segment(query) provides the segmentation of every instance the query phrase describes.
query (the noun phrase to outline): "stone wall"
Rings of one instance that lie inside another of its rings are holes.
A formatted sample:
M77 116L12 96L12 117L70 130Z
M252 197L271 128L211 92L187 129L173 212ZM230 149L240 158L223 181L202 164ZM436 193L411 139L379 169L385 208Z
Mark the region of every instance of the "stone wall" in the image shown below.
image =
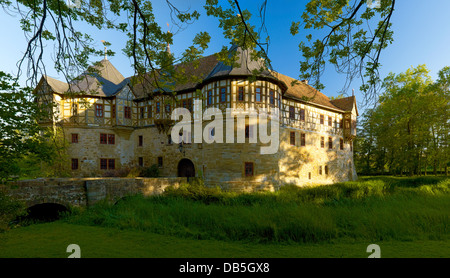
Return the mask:
M85 206L92 205L101 200L105 199L109 201L114 202L128 195L141 194L148 196L163 193L168 186L179 186L182 182L187 182L187 178L58 178L56 179L43 179L25 180L10 182L5 185L0 185L0 190L16 200L23 201L29 207L37 204L46 203L55 203L67 206Z

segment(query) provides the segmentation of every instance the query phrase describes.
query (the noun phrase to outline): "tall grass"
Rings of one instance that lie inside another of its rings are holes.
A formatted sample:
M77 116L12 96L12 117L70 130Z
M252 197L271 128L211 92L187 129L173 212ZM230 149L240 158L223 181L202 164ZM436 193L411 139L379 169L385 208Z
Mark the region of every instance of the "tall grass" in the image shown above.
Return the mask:
M207 188L198 182L167 190L165 194L153 197L131 196L115 204L102 203L85 211L68 216L64 220L72 223L142 230L158 233L198 239L216 239L237 241L266 242L300 242L307 243L328 242L342 238L372 241L387 240L448 239L450 218L450 179L422 178L377 178L365 178L357 182L350 182L306 188L301 188L291 185L283 187L278 192L243 194L225 192L217 188Z

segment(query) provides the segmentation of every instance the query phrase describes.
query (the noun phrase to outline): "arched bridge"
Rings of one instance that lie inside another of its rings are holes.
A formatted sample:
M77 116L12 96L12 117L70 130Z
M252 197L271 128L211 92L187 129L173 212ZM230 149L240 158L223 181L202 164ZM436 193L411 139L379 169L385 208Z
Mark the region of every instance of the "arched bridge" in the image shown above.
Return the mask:
M5 185L0 185L0 191L16 200L24 202L27 207L31 207L35 205L48 203L59 204L66 207L75 206L90 206L101 200L117 201L125 196L135 194L141 193L146 196L162 193L166 187L172 185L176 186L183 182L187 182L187 178L180 177L176 178L57 178L26 180L9 182Z

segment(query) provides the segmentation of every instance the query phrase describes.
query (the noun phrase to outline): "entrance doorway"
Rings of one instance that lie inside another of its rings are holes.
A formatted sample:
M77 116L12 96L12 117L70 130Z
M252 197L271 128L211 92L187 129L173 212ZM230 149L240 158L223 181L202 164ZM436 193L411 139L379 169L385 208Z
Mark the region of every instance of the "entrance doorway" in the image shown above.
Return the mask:
M191 160L184 158L183 160L182 158L178 164L178 177L187 177L189 181L189 177L195 177L195 168L193 163Z

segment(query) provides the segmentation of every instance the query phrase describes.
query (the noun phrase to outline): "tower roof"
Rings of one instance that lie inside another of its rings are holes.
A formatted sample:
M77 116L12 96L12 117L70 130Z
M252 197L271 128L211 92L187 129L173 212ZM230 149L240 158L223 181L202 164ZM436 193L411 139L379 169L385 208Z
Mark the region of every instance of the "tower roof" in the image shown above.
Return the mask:
M78 77L69 83L70 85L70 91L73 93L80 92L84 92L85 94L105 97L111 96L118 92L127 82L127 81L123 76L112 64L109 60L104 59L93 66L94 71L87 71L82 74Z

